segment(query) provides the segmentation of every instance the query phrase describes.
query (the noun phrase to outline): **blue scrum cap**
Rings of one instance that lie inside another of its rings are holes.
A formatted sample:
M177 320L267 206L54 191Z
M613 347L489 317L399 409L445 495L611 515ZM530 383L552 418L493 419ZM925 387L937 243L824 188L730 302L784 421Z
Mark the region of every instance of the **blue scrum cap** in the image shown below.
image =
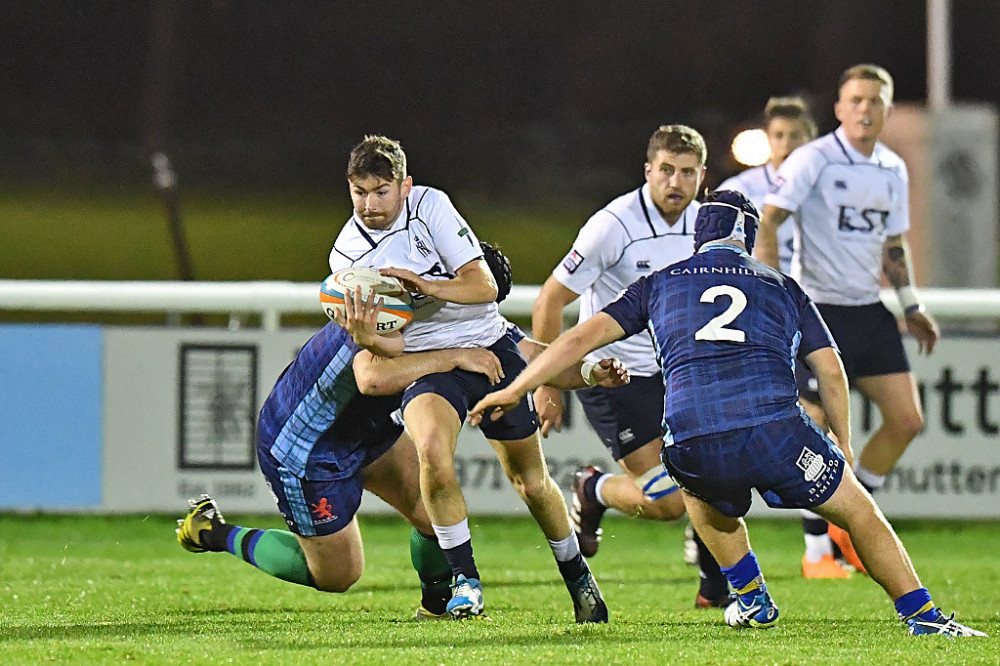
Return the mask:
M760 214L752 202L741 193L733 190L717 190L708 194L699 207L695 222L695 252L708 241L732 239L743 242L748 252L752 251L760 218Z

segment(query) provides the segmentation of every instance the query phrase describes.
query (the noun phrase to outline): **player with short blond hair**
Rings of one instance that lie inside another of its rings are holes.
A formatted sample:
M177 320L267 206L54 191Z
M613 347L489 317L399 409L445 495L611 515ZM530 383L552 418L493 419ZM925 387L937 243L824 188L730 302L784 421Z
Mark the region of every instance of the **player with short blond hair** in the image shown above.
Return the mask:
M883 421L859 454L854 471L860 481L872 493L882 487L889 472L923 426L923 416L916 384L894 317L880 301L880 279L883 274L898 293L908 331L916 338L920 352L931 352L939 337L939 327L922 305L914 285L911 256L905 234L910 228L908 171L902 158L878 140L893 104L894 80L884 68L869 63L847 68L840 77L835 112L840 127L794 151L779 168L776 182L765 198L757 256L768 265L778 267L776 234L779 227L791 217L799 240L793 256L791 273L815 302L839 346L850 383L876 404ZM852 565L864 569L845 533L834 525L829 533Z

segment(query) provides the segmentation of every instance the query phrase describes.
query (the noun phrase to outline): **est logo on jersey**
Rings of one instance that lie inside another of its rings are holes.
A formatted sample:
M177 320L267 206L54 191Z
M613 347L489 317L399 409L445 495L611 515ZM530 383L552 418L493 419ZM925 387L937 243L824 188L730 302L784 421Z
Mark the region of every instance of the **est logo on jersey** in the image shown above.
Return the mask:
M344 299L353 296L356 287L360 287L363 296L367 297L373 291L377 295L376 302L382 300L382 310L379 314L377 324L379 334L386 334L400 330L413 319L413 309L410 295L396 278L380 275L376 268L351 267L334 272L324 280L320 288L320 303L325 314L334 322L334 311L345 314Z

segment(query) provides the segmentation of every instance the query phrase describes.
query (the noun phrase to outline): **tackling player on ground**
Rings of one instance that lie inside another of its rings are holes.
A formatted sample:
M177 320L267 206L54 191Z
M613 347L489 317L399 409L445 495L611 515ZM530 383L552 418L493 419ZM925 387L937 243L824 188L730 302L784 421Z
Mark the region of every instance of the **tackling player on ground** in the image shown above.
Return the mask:
M394 413L400 408L402 389L424 375L458 369L483 375L492 385L500 380L501 366L495 355L481 348L439 350L386 358L361 349L358 343L368 343L380 350L385 341L375 334L378 313L371 296L364 301L358 292L345 303L347 314L320 330L302 348L277 381L261 409L257 430L259 465L290 531L246 527L226 523L216 503L207 494L190 502L192 508L177 528L180 545L192 552L227 552L279 579L328 592L345 592L360 578L364 567L364 551L356 515L364 488L382 498L413 525L410 540L411 560L421 581L422 598L415 615L417 620L444 618L451 595L452 571L436 539L420 494L417 452ZM614 361L606 360L593 371L598 380L612 384L627 381L627 375ZM570 369L556 384L565 390L584 386L579 367ZM519 348L530 357L538 354L545 346L519 335Z
M771 507L809 508L849 531L872 578L884 588L911 634L942 634L950 636L986 636L943 615L919 581L901 541L852 472L848 386L836 347L811 300L791 278L751 258L759 215L753 204L737 191L715 191L700 207L695 225L695 256L634 282L621 297L593 317L562 335L506 388L485 397L470 411L470 419L497 418L526 394L592 350L645 330L652 333L667 390L665 394L663 463L683 490L684 503L695 527L718 560L738 597L725 612L727 625L766 628L776 624L780 616L750 545L743 517L752 503L751 489L757 489ZM839 444L834 444L799 407L792 361L797 355L814 369L826 415Z

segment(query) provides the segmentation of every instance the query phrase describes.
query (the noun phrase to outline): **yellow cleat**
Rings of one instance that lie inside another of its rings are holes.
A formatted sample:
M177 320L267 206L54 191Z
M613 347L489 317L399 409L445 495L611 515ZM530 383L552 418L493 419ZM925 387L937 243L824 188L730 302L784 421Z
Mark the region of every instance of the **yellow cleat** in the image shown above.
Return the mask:
M440 614L435 614L428 610L421 604L417 609L413 618L417 621L425 621L444 620L451 619L451 615L446 611Z
M225 520L215 503L207 494L203 494L197 499L188 499L190 509L185 518L177 520L178 526L176 532L178 541L182 547L190 552L197 553L205 552L209 550L203 543L201 539L201 532L205 530L211 530L215 524L224 524Z

